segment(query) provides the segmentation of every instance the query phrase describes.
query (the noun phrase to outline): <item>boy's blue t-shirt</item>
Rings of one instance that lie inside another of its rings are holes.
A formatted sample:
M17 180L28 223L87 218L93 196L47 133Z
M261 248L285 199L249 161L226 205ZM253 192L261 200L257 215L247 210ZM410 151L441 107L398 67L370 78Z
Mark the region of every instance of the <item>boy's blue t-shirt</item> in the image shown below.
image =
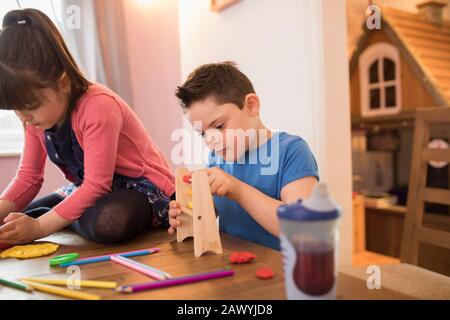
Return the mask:
M221 157L211 152L209 158L208 167L217 167L275 199L280 200L280 195L282 188L291 182L307 176L315 176L319 181L318 167L315 159L308 145L302 138L282 132L275 132L269 140L258 148L248 152L240 159L234 162L227 162ZM280 250L279 239L267 231L254 220L238 203L225 197L214 196L214 202L219 218L220 231L278 250Z

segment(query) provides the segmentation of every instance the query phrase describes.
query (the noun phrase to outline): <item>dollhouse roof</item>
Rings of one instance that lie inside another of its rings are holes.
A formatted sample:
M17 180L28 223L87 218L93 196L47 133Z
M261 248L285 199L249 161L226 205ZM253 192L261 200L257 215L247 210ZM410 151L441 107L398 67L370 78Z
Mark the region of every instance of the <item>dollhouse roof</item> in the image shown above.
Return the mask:
M422 79L424 85L433 97L436 102L443 106L450 106L450 21L444 19L441 24L437 24L427 21L424 17L419 14L411 13L386 7L381 7L381 29L399 50L401 55L412 67L419 79ZM357 64L359 55L365 48L366 43L371 31L367 29L364 21L364 34L359 40L355 51L352 56L350 63L350 71L352 72Z

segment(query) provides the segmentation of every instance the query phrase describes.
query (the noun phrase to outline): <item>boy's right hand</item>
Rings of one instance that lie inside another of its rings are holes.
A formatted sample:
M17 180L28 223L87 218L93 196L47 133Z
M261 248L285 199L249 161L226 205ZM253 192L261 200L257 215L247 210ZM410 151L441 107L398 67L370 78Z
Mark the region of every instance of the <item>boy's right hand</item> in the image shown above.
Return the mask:
M181 221L177 218L182 212L180 205L175 201L171 201L169 205L169 214L168 212L169 217L169 221L170 227L168 230L168 234L173 234L175 231L177 227L181 225Z

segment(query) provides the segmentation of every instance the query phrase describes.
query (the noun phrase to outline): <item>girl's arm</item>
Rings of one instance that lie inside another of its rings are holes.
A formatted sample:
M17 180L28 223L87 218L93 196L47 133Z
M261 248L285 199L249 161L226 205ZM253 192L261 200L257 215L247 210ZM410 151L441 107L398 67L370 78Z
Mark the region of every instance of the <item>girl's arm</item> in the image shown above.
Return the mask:
M22 213L10 213L5 219L5 224L0 227L0 242L4 244L13 245L28 243L47 236L59 230L72 223L72 221L64 219L58 214L52 210L37 219L32 218Z
M7 200L0 200L0 226L4 224L3 220L4 220L9 213L14 212L16 209L16 207L14 203Z
M0 196L0 201L6 201L14 203L15 208L7 213L22 210L36 197L40 190L44 180L45 165L47 154L42 141L42 133L37 129L29 126L25 126L25 141L18 169L15 177L11 182L6 189ZM0 208L0 219L9 208L2 206L8 206L3 204Z
M74 221L66 219L62 217L57 213L55 211L51 210L37 219L39 223L40 227L39 239L40 238L45 237L64 228L72 223Z

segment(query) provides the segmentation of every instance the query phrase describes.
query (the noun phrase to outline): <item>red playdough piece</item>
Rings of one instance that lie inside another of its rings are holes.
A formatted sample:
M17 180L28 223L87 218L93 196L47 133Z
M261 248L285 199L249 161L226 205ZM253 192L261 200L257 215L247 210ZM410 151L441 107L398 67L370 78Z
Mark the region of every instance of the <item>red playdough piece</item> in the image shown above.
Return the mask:
M233 252L230 257L230 262L236 264L242 264L251 262L254 259L256 259L256 255L252 253L248 252Z
M4 250L13 246L10 245L8 245L6 244L0 243L0 250Z
M188 175L184 175L183 177L183 181L186 183L187 183L191 184L192 182L192 176Z
M274 277L274 273L273 270L268 267L262 267L256 270L256 276L261 279L268 280L266 279L270 279Z

